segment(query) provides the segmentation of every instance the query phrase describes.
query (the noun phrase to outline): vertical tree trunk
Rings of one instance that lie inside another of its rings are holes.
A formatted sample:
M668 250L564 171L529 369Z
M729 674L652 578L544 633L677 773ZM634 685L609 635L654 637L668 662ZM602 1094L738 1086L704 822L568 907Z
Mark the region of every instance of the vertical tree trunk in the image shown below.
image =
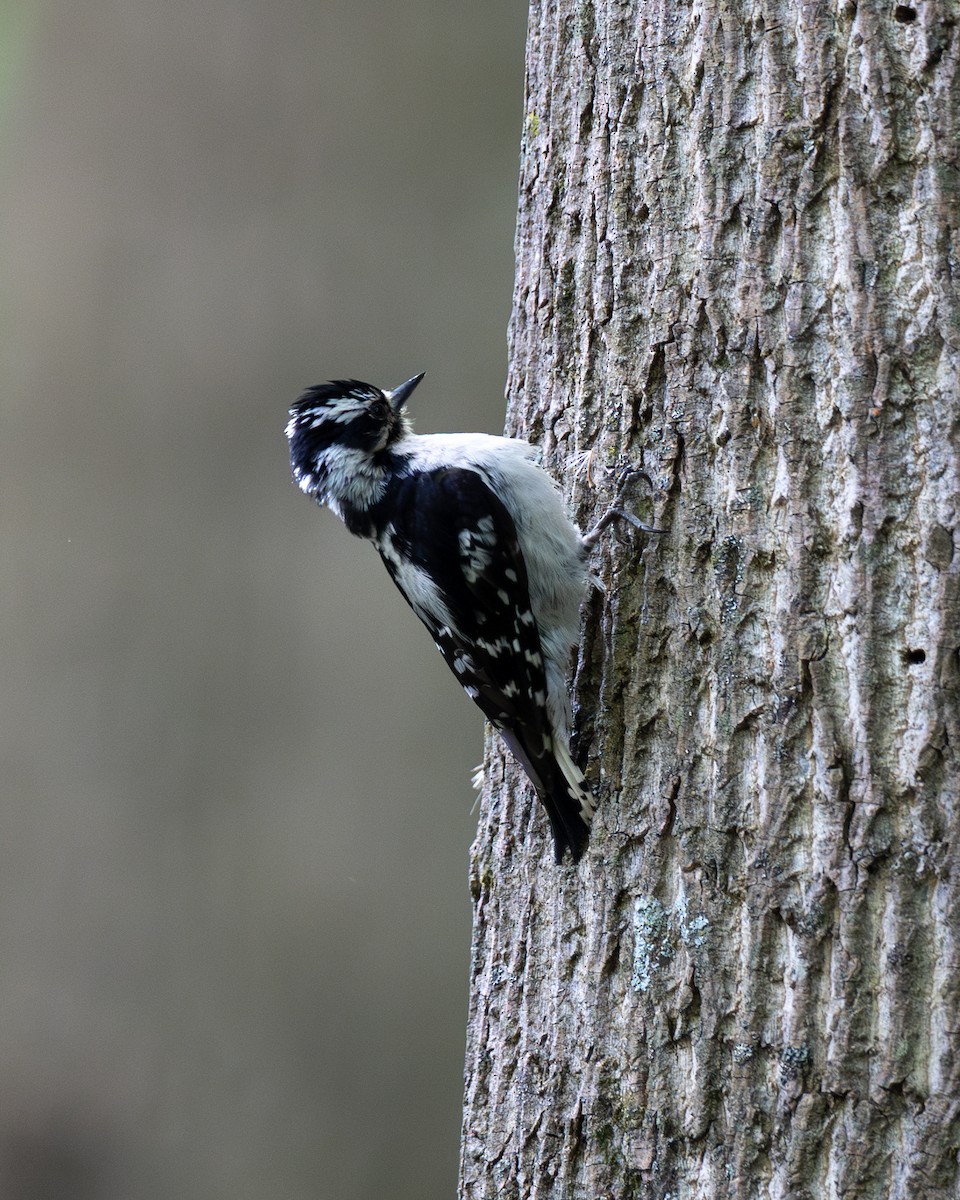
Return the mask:
M636 0L534 0L531 8L509 395L509 430L541 444L584 524L610 499L618 469L643 466L655 485L633 501L665 533L653 544L616 529L597 555L606 590L587 602L576 684L580 756L601 797L590 850L579 868L553 866L542 811L498 742L491 741L472 881L475 917L461 1184L462 1200L799 1197L908 1198L956 1195L960 1134L960 892L958 506L960 499L958 249L959 2L895 4L878 0L703 0L688 5Z

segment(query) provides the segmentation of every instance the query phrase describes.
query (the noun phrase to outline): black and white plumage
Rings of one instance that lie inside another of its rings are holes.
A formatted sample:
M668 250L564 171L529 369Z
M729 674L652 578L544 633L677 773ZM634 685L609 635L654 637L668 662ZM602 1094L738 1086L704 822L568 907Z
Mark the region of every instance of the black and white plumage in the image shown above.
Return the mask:
M339 380L308 389L291 409L287 429L294 479L302 491L335 512L353 534L372 541L401 593L425 625L462 686L500 733L530 779L549 817L558 864L567 848L578 861L587 843L595 802L569 752L570 705L566 673L579 630L579 606L588 585L585 541L566 516L555 483L534 461L538 451L523 441L481 434L415 435L403 408L422 373L389 392L355 380Z

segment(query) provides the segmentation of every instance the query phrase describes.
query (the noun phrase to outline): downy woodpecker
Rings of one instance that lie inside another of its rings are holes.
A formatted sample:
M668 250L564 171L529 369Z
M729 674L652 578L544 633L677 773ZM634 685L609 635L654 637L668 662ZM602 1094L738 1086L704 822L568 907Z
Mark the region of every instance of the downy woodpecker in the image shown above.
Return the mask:
M423 373L389 391L355 380L338 380L309 388L292 407L286 429L294 478L300 489L339 516L351 533L373 542L396 586L426 627L462 687L500 733L533 784L549 818L558 864L567 849L577 862L586 848L595 801L569 750L570 706L566 674L579 631L579 607L588 586L587 551L612 514L638 523L628 514L613 512L585 539L567 517L556 484L537 464L538 451L525 441L476 433L417 435L404 408Z

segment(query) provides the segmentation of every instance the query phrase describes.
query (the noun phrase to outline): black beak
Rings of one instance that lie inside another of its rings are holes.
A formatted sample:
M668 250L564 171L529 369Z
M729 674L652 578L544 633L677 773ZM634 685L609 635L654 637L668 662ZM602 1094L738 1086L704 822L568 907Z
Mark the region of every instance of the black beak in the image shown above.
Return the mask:
M425 372L422 372L403 383L387 394L391 404L395 412L399 412L422 379L424 378Z

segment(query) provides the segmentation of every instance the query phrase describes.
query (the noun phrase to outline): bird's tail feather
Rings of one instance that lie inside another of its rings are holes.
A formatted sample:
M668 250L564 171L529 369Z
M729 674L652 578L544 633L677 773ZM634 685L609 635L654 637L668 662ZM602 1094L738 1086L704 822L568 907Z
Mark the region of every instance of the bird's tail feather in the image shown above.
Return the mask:
M554 736L549 749L531 753L530 748L521 741L514 731L501 729L502 736L534 785L539 798L547 813L553 835L556 863L561 863L568 848L575 863L581 858L588 842L595 801L586 784L585 778L570 756L565 738Z
M588 788L583 774L572 760L566 742L555 738L554 757L562 775L549 794L542 797L549 818L554 839L555 857L558 864L562 861L565 852L569 847L574 863L580 860L586 848L595 807L595 800Z

